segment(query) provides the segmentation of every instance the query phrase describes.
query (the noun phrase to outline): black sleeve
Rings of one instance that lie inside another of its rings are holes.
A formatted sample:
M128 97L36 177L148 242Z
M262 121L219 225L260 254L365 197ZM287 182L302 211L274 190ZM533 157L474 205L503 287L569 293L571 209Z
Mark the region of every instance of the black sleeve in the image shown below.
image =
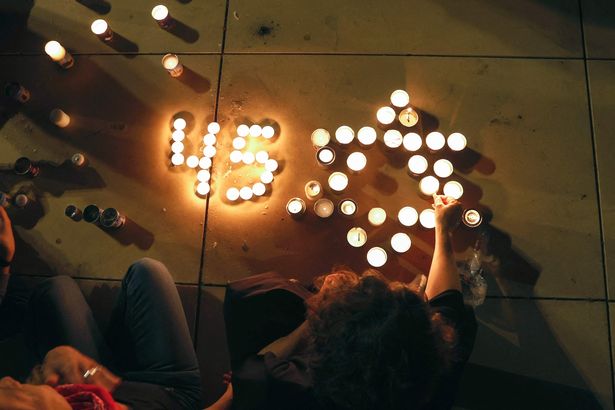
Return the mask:
M173 388L158 385L124 380L114 391L112 395L115 401L129 406L133 410L173 410L185 407L180 404L173 395Z

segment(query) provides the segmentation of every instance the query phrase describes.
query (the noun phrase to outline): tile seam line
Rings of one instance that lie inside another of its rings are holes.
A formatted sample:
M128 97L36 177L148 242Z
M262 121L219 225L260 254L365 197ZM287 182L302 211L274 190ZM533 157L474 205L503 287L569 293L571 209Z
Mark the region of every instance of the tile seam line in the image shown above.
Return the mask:
M94 281L107 282L122 282L123 278L111 278L88 276L74 276L61 274L55 275L31 274L17 274L14 276L19 276L23 278L38 278L45 279L52 278L58 276L69 276L76 280ZM176 281L174 279L174 284L178 286L191 286L198 287L200 284L192 282Z
M226 0L224 21L221 41L219 65L217 88L214 104L214 121L218 121L218 117L222 78L227 29L230 0ZM206 198L205 211L203 226L203 230L198 280L198 284L201 284L205 276L204 271L205 270L207 225L208 221L210 200L211 196L209 192ZM200 285L197 294L196 317L194 325L194 350L197 351L198 343L198 334L200 321L201 293ZM212 160L212 167L213 165L213 158Z
M611 403L615 409L615 379L613 357L613 344L611 328L611 318L609 304L609 286L607 270L605 240L602 210L602 200L600 186L597 151L595 129L592 97L590 83L589 69L587 55L587 44L585 35L583 9L582 0L578 0L578 4L582 45L584 61L584 69L586 92L586 97L588 105L588 112L592 150L595 188L596 193L600 242L601 259L603 272L603 280L605 299L605 310L607 322L608 347L611 381Z

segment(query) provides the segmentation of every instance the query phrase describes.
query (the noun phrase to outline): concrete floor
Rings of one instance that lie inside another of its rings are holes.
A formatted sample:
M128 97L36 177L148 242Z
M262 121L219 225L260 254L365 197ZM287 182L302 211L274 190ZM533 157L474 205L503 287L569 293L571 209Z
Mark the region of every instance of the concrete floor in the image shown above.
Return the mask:
M375 112L396 88L407 89L422 118L417 131L463 132L469 139L468 167L458 165L456 176L466 186L464 204L488 209L493 215L489 230L496 256L490 266L488 300L476 310L480 326L476 345L457 400L460 409L526 408L613 409L612 343L615 281L615 216L615 165L610 155L615 149L615 4L606 0L463 0L324 1L170 0L166 4L179 23L171 32L160 29L149 16L154 0L3 1L0 10L9 13L0 38L0 78L22 82L33 95L23 107L1 100L0 163L11 163L23 155L44 163L39 178L25 179L6 172L0 174L0 191L27 192L33 202L25 210L10 208L19 242L15 271L34 284L46 275L67 274L77 278L101 322L105 321L120 279L130 262L145 255L162 260L175 276L201 361L208 403L222 390L221 375L227 369L221 307L225 282L270 269L305 281L341 262L359 270L366 268L365 248L352 249L344 242L347 229L354 225L368 229L368 246L384 245L394 231L407 231L414 241L408 254L391 256L383 272L408 281L428 269L433 240L429 231L402 227L392 219L379 228L368 228L367 210L379 205L393 215L405 203L421 209L429 206L403 168L409 153L388 151L380 144L367 151L367 171L352 176L347 194L359 202L357 218L320 221L310 212L301 222L288 218L283 208L290 197L303 195L303 184L312 178L325 182L329 171L316 166L309 136L315 128L377 126ZM228 186L252 182L255 169L231 164L228 158L235 125L246 121L275 123L280 135L264 145L282 166L267 194L259 200L232 205L223 198ZM195 171L169 168L169 125L174 115L183 112L189 118L188 149L196 149L208 122L217 119L222 126L212 173L212 192L207 200L194 195ZM131 220L124 230L112 234L63 216L64 207L72 203L82 208L89 203L119 208ZM75 57L75 66L65 72L41 53L46 40L58 39ZM95 18L105 18L116 33L113 44L101 43L88 29ZM175 80L159 64L162 54L176 52L187 69ZM58 106L72 116L69 128L57 129L47 119L50 110ZM87 155L88 167L77 172L64 163L76 151ZM463 260L476 234L465 232L458 236L459 260ZM351 150L334 146L342 158ZM10 372L5 360L0 376Z

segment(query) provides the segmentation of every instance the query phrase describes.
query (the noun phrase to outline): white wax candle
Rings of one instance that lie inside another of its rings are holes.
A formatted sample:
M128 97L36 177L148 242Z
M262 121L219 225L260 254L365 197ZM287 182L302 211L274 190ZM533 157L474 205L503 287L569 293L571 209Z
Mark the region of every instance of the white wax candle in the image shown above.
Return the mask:
M235 201L239 198L240 193L238 188L234 187L232 187L228 189L226 193L226 198L230 201L234 202Z
M376 117L377 115L377 120L382 124L386 125L390 124L395 120L396 116L396 114L394 110L390 107L381 107L377 112Z
M333 213L334 209L334 203L330 200L325 198L321 198L316 201L314 205L314 211L316 215L322 218L326 218L330 217Z
M422 139L419 134L415 133L407 133L403 138L403 145L406 150L412 152L418 151L421 148L422 144Z
M411 238L405 233L400 232L393 235L391 239L391 246L395 252L400 253L404 253L408 251L411 247Z
M389 130L385 132L383 139L386 146L393 149L400 147L402 145L403 139L401 132L397 130Z
M348 185L348 177L344 173L338 172L334 172L329 176L328 181L329 187L336 192L340 192L344 190Z
M439 132L430 132L426 137L425 142L428 148L433 151L437 151L443 148L445 144L445 138L443 134Z
M68 69L74 65L74 60L70 53L68 53L65 49L59 42L55 41L50 41L46 43L44 50L50 58L64 69Z
M447 140L447 143L449 147L452 151L460 151L464 149L467 145L467 141L466 137L462 134L457 132L450 134Z
M410 98L409 94L405 91L400 89L401 90L396 90L391 94L390 98L391 104L397 107L402 108L406 107L409 103L410 102Z
M368 251L367 256L367 260L369 264L373 267L377 268L381 267L386 263L387 259L387 253L383 248L379 247L373 247Z
M407 127L411 127L415 126L418 122L419 117L417 112L416 112L413 108L409 107L401 111L398 117L400 123Z
M347 161L347 165L351 170L356 172L360 171L364 169L367 163L367 158L363 153L359 152L353 152L348 156Z
M454 168L451 162L445 159L439 159L434 163L433 168L434 172L438 177L442 178L446 178L450 176L453 172Z
M360 128L357 134L357 138L360 144L364 145L365 146L369 146L373 144L376 140L377 138L377 134L375 129L371 127L366 126L361 128Z
M347 236L347 240L350 245L357 248L361 247L365 244L367 240L367 236L366 232L363 228L357 227L353 227L348 231Z
M319 148L323 147L329 143L330 141L330 133L325 129L320 128L315 130L314 130L312 134L311 135L311 141L313 146Z
M345 199L340 202L339 206L339 210L343 215L348 216L352 216L356 214L357 210L357 206L356 202L351 199Z
M428 165L427 159L420 155L415 155L409 158L408 164L409 172L415 175L419 175L424 173L427 169Z
M158 5L154 7L153 8L151 12L152 17L158 22L162 21L167 18L169 17L169 12L167 7L163 5Z
M443 190L444 195L452 197L455 199L459 199L463 195L464 189L463 191L463 187L459 182L455 181L449 181L444 185Z
M370 210L368 214L368 221L374 226L379 226L383 224L385 222L386 218L386 212L383 208L375 207Z
M354 131L348 126L341 126L336 130L335 135L336 141L340 144L341 144L345 145L351 143L354 138Z
M433 209L424 209L420 214L419 219L420 223L424 228L431 229L435 227L435 213Z
M293 198L288 201L288 202L286 206L286 209L289 215L293 216L297 216L302 215L305 211L306 208L305 203L302 199L298 198Z
M422 178L419 184L419 188L421 192L425 195L430 196L438 192L439 188L439 183L438 179L432 176L427 176Z
M179 61L178 55L168 53L170 54L163 55L162 62L163 66L168 72L172 77L176 77L180 76L183 72L183 65Z
M51 110L49 117L50 121L55 125L60 128L64 128L68 126L69 125L71 120L69 115L65 113L65 112L58 108Z
M316 180L312 180L307 182L304 188L305 193L308 200L314 200L319 198L322 194L322 188L321 184L317 181Z
M113 32L110 29L107 22L103 19L96 19L91 25L91 31L101 39L105 41L111 40L113 36Z
M325 166L329 165L333 163L335 159L335 153L331 148L327 147L321 147L317 152L317 159L319 164Z
M401 224L408 227L415 225L418 220L419 216L415 208L410 206L402 207L398 213L398 219Z

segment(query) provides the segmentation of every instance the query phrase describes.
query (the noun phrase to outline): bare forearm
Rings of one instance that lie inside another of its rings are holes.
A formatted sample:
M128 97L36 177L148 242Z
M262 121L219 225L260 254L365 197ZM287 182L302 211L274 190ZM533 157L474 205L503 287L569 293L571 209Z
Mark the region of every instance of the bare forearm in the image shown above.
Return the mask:
M447 290L455 289L460 291L461 287L460 280L455 261L452 245L451 234L447 231L436 225L436 236L434 254L426 285L425 293L428 299L430 299Z

